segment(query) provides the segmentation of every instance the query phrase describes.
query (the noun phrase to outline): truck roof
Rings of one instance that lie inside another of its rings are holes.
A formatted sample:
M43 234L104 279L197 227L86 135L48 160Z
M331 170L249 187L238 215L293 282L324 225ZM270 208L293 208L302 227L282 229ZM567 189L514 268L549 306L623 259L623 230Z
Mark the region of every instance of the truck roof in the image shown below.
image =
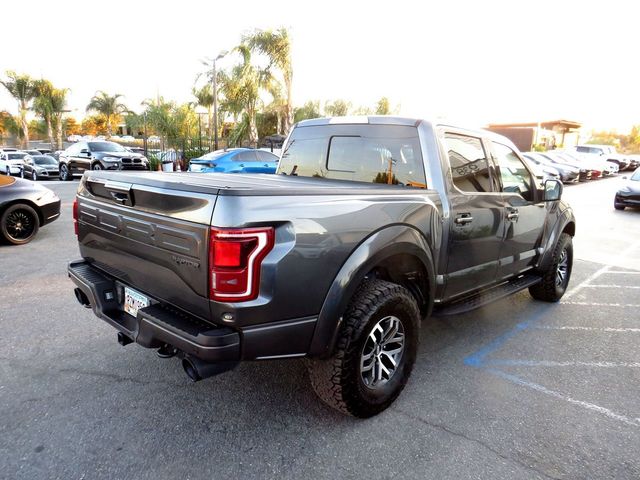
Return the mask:
M302 127L345 124L397 125L398 126L417 126L421 123L426 123L430 124L434 127L445 127L454 128L470 135L481 136L488 138L515 148L515 146L511 140L504 136L488 130L482 129L476 129L458 125L424 119L410 117L379 115L355 116L327 117L299 121L295 126Z

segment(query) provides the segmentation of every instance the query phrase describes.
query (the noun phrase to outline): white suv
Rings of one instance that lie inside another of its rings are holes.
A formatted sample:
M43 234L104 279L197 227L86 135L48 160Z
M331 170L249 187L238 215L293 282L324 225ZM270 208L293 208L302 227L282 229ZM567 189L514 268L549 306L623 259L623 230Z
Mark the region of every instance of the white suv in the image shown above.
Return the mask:
M589 159L595 159L601 161L604 167L603 169L603 173L608 174L616 174L619 170L619 163L609 159L610 155L609 146L599 145L576 145L569 150L579 154L582 158Z
M21 170L21 166L24 162L24 158L29 154L21 151L10 151L2 150L0 153L0 173L8 175L20 174Z

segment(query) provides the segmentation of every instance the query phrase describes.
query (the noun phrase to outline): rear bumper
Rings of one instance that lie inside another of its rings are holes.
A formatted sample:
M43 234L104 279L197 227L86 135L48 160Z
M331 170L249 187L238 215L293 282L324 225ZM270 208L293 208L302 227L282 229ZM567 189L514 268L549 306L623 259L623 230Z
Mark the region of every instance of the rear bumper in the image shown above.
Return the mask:
M150 306L139 310L136 318L123 311L123 284L82 260L69 263L68 275L74 283L86 296L94 313L133 341L147 348L158 348L165 344L171 345L186 354L208 362L227 362L240 361L240 334L228 327L214 326L165 304L155 302L152 298Z
M88 299L91 308L97 316L140 345L149 348L158 348L165 344L170 344L185 354L209 363L303 357L308 353L317 322L316 316L269 322L235 329L225 326L213 325L174 307L158 301L149 295L150 305L139 310L136 318L123 311L124 288L125 284L84 260L72 261L68 266L68 276Z

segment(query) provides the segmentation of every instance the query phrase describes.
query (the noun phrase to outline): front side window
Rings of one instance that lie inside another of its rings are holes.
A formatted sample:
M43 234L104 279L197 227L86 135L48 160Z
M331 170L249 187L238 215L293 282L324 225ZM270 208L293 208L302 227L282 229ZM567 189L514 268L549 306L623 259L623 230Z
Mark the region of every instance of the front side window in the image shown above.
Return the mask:
M530 173L515 152L508 146L497 143L493 143L493 149L496 156L496 161L499 173L502 183L502 191L505 192L520 194L526 201L533 201L533 183Z
M478 192L492 192L490 171L488 161L480 138L446 132L445 137L446 146L448 153L452 175L453 183L460 191L473 193Z
M426 188L427 184L417 131L416 127L380 125L329 125L325 126L299 127L292 133L289 143L285 147L279 164L278 173L283 174L310 177Z

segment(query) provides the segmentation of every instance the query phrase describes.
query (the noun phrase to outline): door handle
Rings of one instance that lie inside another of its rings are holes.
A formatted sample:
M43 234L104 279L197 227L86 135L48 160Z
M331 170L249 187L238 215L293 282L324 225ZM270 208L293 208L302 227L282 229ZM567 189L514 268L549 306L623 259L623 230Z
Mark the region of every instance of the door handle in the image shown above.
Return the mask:
M473 220L473 216L472 218L470 214L461 214L455 218L454 223L458 225L464 225L472 222Z
M519 214L517 211L515 212L508 213L507 218L509 220L514 220L518 219L519 215Z

